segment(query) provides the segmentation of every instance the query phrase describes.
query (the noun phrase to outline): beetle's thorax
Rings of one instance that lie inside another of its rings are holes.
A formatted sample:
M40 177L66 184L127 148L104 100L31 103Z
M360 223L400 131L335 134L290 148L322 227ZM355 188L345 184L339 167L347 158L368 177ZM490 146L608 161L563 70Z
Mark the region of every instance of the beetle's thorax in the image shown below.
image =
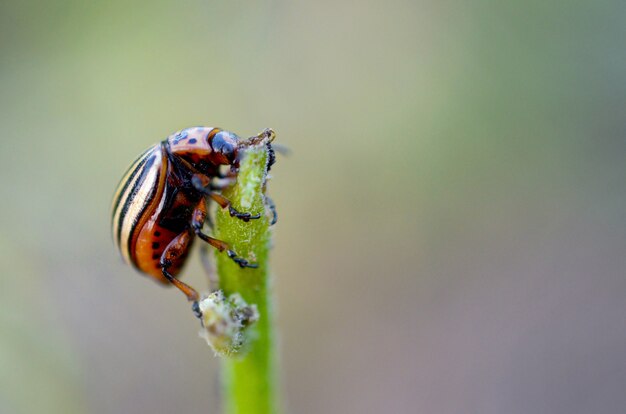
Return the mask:
M221 130L219 128L207 127L192 127L177 132L169 136L164 142L167 148L168 152L181 158L195 165L210 162L211 154L213 152L209 142L211 137Z

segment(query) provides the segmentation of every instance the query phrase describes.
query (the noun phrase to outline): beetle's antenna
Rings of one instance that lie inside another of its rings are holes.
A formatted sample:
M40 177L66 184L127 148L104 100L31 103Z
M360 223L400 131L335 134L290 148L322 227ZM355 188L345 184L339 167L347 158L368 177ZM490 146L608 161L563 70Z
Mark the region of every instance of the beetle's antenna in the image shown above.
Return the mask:
M284 156L289 156L292 154L292 150L288 147L285 145L278 143L280 144L273 144L272 147L275 151Z
M270 128L265 128L262 132L255 136L249 138L241 143L240 147L246 147L256 145L261 143L266 140L270 143L275 139L276 135L274 131Z

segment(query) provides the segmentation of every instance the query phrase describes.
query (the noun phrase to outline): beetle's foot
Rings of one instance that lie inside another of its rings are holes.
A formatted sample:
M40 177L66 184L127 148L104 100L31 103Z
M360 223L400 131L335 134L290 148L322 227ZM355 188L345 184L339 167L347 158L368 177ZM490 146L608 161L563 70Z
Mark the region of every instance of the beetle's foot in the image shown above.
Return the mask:
M272 226L277 223L278 217L275 204L271 198L267 196L265 196L266 202L267 200L267 205L272 215L272 219L270 222L270 226Z
M238 211L231 205L228 206L231 217L235 217L247 222L252 219L259 219L261 216L261 214L252 215L252 214L248 212L242 213Z
M233 251L228 249L227 254L235 263L236 263L242 268L258 268L258 264L249 263L248 261L237 256L237 254Z
M199 303L198 301L194 301L192 305L192 310L194 314L197 318L202 320L202 313L200 309Z

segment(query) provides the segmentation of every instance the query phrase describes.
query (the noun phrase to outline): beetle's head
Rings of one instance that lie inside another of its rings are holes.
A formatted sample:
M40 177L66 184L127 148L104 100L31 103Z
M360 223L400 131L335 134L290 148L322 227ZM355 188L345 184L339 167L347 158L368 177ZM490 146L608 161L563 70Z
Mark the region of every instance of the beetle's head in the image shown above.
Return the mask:
M230 165L234 164L237 158L240 139L237 135L228 131L222 130L209 138L209 144L212 150L211 156L211 162L216 165Z
M212 150L210 157L210 161L216 165L233 165L237 166L239 151L247 147L261 144L265 144L269 145L275 138L275 132L271 129L267 128L259 134L244 140L232 132L221 130L213 135L209 135L209 144Z

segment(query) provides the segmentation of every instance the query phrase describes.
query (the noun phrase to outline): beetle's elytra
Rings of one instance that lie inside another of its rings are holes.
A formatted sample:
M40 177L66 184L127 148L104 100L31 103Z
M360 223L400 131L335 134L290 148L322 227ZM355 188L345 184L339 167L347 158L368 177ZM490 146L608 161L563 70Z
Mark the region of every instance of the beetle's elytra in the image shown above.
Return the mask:
M207 218L207 202L213 200L222 208L228 208L231 215L246 221L261 217L235 210L227 199L219 193L220 186L214 179L231 177L237 173L239 151L244 147L265 141L270 149L270 165L274 158L270 143L274 137L274 131L267 129L257 136L242 141L236 134L218 128L206 127L193 127L176 132L161 142L149 148L134 161L121 180L114 196L112 208L112 233L114 241L125 261L143 273L164 284L173 284L185 294L190 301L198 301L198 293L191 287L177 279L192 244L196 236L229 256L242 267L256 267L233 252L226 242L211 237L203 232L202 228ZM220 166L231 166L226 177L220 175Z

